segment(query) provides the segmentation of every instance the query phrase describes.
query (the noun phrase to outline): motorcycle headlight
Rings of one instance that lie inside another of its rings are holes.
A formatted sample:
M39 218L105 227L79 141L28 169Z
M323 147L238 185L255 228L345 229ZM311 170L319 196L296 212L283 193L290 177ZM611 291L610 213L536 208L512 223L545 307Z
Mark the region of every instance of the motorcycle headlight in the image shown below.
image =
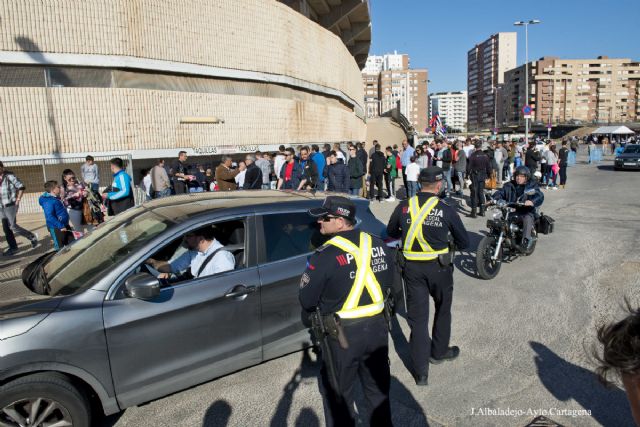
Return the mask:
M510 224L510 230L512 233L516 233L520 229L518 225L514 223Z
M494 210L492 213L492 219L497 220L503 219L502 218L502 212L499 210Z

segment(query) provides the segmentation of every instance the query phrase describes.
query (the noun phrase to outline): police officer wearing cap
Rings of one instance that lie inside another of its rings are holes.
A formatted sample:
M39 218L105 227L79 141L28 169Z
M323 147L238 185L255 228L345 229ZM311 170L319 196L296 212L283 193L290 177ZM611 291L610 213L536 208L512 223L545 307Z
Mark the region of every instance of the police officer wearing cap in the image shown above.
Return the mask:
M457 346L449 347L451 331L451 310L453 291L453 268L451 243L461 250L469 245L467 233L455 209L440 199L444 184L444 171L435 165L421 171L419 178L421 190L417 195L400 203L394 211L387 227L387 233L392 237L402 237L402 254L405 260L403 273L407 294L407 319L411 329L410 348L414 378L417 385L428 385L429 362L435 364L454 359L460 354ZM435 301L435 314L432 340L428 330L429 312L429 294Z
M356 205L346 197L330 196L325 199L322 207L309 210L310 215L318 218L321 234L331 238L310 257L306 270L301 279L299 297L303 309L309 313L319 312L323 318L335 319L341 330L341 339L329 338L327 347L322 347L323 368L321 374L322 382L326 393L328 425L344 426L355 425L354 398L356 381L360 380L363 392L371 412L367 414L362 414L362 407L358 412L367 425L392 426L389 401L390 373L388 354L388 329L384 314L385 296L393 281L393 265L388 249L380 238L354 228L356 223Z

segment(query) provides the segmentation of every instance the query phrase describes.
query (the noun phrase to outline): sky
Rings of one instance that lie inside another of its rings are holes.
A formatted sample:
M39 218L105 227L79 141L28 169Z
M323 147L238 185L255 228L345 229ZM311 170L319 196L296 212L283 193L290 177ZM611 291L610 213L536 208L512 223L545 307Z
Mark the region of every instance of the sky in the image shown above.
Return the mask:
M410 68L427 68L429 72L429 92L453 91L466 90L467 51L494 33L516 31L518 35L518 65L525 63L525 44L524 27L513 27L514 21L535 19L542 20L541 24L529 26L529 61L545 56L555 56L568 59L593 58L603 55L613 58L629 58L640 62L640 0L532 0L527 3L521 0L450 0L440 1L418 0L370 0L372 24L372 42L370 54L379 55L395 51L410 54Z

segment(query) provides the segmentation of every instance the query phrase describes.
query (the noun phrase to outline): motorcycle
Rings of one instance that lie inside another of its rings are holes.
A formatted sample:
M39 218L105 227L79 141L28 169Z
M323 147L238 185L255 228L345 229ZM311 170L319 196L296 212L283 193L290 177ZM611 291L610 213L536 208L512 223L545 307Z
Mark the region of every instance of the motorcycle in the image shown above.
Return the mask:
M519 200L513 203L508 203L504 200L490 201L486 205L493 208L487 221L489 232L480 242L476 254L476 268L480 277L486 280L496 277L500 270L502 263L511 261L519 256L529 256L534 252L538 234L550 234L553 230L553 219L542 214L537 215L532 234L533 241L531 247L527 248L522 245L523 229L522 225L517 223L517 217L516 212L517 208L526 206L522 198L535 194L535 190L529 190L523 194Z

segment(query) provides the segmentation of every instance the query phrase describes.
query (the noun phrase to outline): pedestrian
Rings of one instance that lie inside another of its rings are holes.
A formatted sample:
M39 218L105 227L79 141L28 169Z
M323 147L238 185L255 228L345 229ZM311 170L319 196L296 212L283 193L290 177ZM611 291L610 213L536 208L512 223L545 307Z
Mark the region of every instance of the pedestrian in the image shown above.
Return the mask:
M346 156L344 152L342 151L340 143L334 143L332 152L335 152L336 154L337 159L342 160L344 165L346 165Z
M162 159L158 159L155 166L151 170L150 174L151 178L151 185L153 189L154 193L154 198L161 198L166 197L171 195L171 183L169 177L165 168L165 161Z
M293 148L287 148L284 153L286 162L283 165L278 173L278 180L277 189L292 190L298 190L303 179L303 171L298 161L296 160Z
M597 337L602 348L601 352L594 348L593 353L599 365L596 372L601 383L612 388L617 392L618 388L613 384L612 379L620 379L625 389L632 416L637 426L640 426L640 342L639 338L640 318L640 309L631 307L628 300L626 304L627 315L623 320L598 327Z
M259 151L256 151L255 156L256 159L255 164L261 171L262 175L262 182L261 189L270 189L270 185L272 166L265 153L264 154Z
M350 172L348 167L344 163L341 158L339 158L336 152L332 151L328 159L328 163L325 168L325 172L328 182L328 186L327 190L330 191L342 193L349 193L350 181Z
M187 181L189 180L188 167L186 163L188 157L186 151L179 151L178 159L173 163L172 168L172 178L174 190L175 194L186 194L188 191L188 185Z
M246 164L244 161L240 161L242 162L239 162L236 168L239 172L235 177L234 179L236 186L234 189L241 190L243 189L245 180L246 172Z
M255 155L250 154L245 157L246 170L245 173L244 181L242 189L247 190L258 190L262 189L263 183L263 179L262 170L256 165L257 161Z
M470 189L471 212L468 217L475 218L478 207L480 216L484 216L485 206L484 192L485 180L491 176L491 160L487 154L482 151L482 141L475 141L476 148L469 158L467 164L467 174L471 180Z
M300 149L300 157L299 161L302 172L302 181L297 190L308 190L315 191L319 186L319 178L320 174L315 162L310 158L309 147L305 146Z
M404 168L407 179L408 188L407 189L407 197L410 198L415 196L418 191L418 179L420 172L420 168L416 161L417 160L415 156L410 157L410 163Z
M152 195L153 193L151 175L149 169L142 169L141 172L140 188L144 191L145 197L145 201L149 201L152 200Z
M274 157L274 172L276 176L276 179L279 178L282 167L285 164L286 160L286 152L284 144L279 146L279 151Z
M19 208L25 189L24 184L11 172L4 169L4 164L0 160L0 218L5 236L9 248L2 253L6 256L12 256L18 252L18 246L15 237L16 234L22 236L30 241L32 248L35 248L38 244L38 239L37 235L21 227L17 223L17 215Z
M322 207L309 210L310 215L318 218L320 234L331 238L311 256L301 278L299 296L302 307L311 318L312 326L321 322L340 326L335 328L338 332L329 336L315 336L320 345L322 361L321 378L327 410L327 425L342 426L356 426L356 416L367 426L392 426L389 395L391 376L388 355L388 319L385 314L385 295L389 294L394 275L394 265L389 250L380 238L356 229L356 205L346 197L330 196L325 199ZM355 395L358 383L368 404L363 408L355 408Z
M205 172L205 191L209 192L213 191L212 186L213 183L214 185L215 179L212 169L211 168L207 168Z
M386 162L384 174L386 189L387 187L387 196L386 201L392 202L396 200L395 195L395 180L397 177L397 160L393 153L392 147L387 146L385 150L386 156Z
M403 171L402 175L404 187L408 192L408 186L406 173L406 169L407 165L411 162L410 160L412 156L414 156L415 149L409 144L407 140L403 140L402 143L403 150L400 158L400 162L402 166L402 171Z
M131 182L131 178L124 169L124 163L122 159L117 157L110 160L110 166L113 177L113 181L109 189L107 188L106 198L108 205L108 215L116 215L127 210L135 205L134 197Z
M373 186L377 187L377 198L380 203L383 199L383 190L382 185L386 161L385 155L381 151L380 144L375 144L374 151L370 157L369 170L370 180L369 184L370 184L368 195L370 200L372 200L376 197L376 193Z
M503 170L506 161L507 163L508 155L507 150L503 146L501 142L496 142L496 148L494 152L494 157L496 161L497 165L497 183L502 186L504 176L503 175Z
M349 189L351 195L359 196L360 194L362 183L362 178L365 174L365 170L363 165L360 159L357 155L357 149L355 145L349 149L349 156L348 166L350 178L350 185Z
M457 142L456 145L457 150L455 151L454 166L454 171L456 175L459 187L457 194L459 196L463 196L463 191L466 187L464 178L466 173L467 165L467 156L465 151L462 147L460 142Z
M73 241L73 236L69 222L70 218L66 208L60 198L61 192L61 188L56 180L49 180L44 185L45 192L39 198L39 204L42 208L44 213L47 228L52 238L54 248L57 252L63 247L67 245Z
M204 180L205 182L204 172L201 168L201 165L196 165L196 168L189 168L186 177L189 179L185 181L189 193L199 193L204 191Z
M429 152L423 147L416 147L415 151L415 155L417 158L417 162L420 167L421 170L426 168L430 166L431 160L431 156Z
M74 230L79 232L83 231L83 207L87 194L87 190L85 186L79 182L74 172L70 169L65 169L62 174L62 192L61 196L64 206L67 208L70 220L70 223Z
M538 169L538 164L542 158L541 154L537 148L535 142L531 141L529 144L525 154L525 165L531 172L533 175Z
M237 189L237 184L235 179L237 175L241 173L245 169L241 166L235 169L232 169L232 156L224 155L221 160L221 162L215 170L215 179L217 183L219 191L231 191Z
M457 358L461 349L456 346L449 346L451 333L451 309L453 293L453 250L466 248L469 244L467 232L456 210L438 197L443 190L445 178L444 171L437 167L430 167L420 173L421 190L417 195L401 202L393 212L387 227L387 235L396 238L402 237L402 251L405 261L403 276L407 289L407 318L411 331L409 344L414 378L417 385L424 386L428 384L429 363L437 364ZM432 340L428 330L429 317L429 294L434 299L435 311Z
M91 155L87 155L85 163L81 167L81 172L82 180L90 190L96 194L99 194L99 173L98 166L95 164L94 159Z
M547 188L551 188L557 190L556 182L557 174L559 170L558 161L558 156L555 144L550 144L548 150L544 154L544 158L546 161L547 168L546 166L547 176L546 182L547 184Z
M356 145L358 159L360 160L363 166L364 173L361 179L362 183L361 184L361 197L367 198L366 172L368 163L369 156L364 148L364 143L358 142Z
M560 151L559 149L558 161L560 180L560 188L565 189L567 178L567 168L569 164L569 156L571 152L567 147L567 141L562 141L562 145Z
M439 158L441 161L442 165L441 167L445 175L445 180L446 186L445 197L449 197L451 192L453 191L453 186L451 177L452 171L451 165L452 163L452 153L450 149L450 143L447 139L441 143L441 149L439 153Z
M324 171L326 164L326 157L321 153L318 145L314 143L311 147L311 159L315 164L318 175L317 189L324 190L325 186L325 181L326 177L324 175Z

